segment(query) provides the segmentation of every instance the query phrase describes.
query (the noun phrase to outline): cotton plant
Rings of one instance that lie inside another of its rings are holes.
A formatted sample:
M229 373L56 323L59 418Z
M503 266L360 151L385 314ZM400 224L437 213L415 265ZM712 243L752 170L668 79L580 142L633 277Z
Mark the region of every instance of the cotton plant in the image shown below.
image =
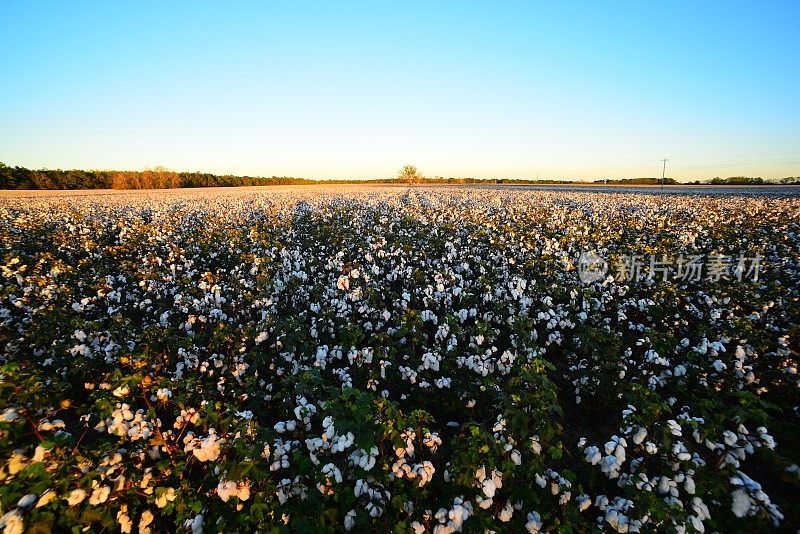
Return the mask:
M415 532L544 531L569 523L577 530L632 532L659 529L729 530L790 528L797 523L793 442L798 385L796 332L800 238L800 204L792 197L730 195L723 203L704 195L603 194L584 191L358 188L345 191L321 187L313 190L234 190L201 196L191 191L96 196L0 198L0 238L6 246L0 264L0 464L2 528L21 529L49 520L56 529L247 531L309 524L324 515L336 531L386 530L402 522ZM614 264L625 254L650 254L675 260L695 254L761 255L766 261L758 281L736 280L735 261L722 281L656 276L637 281L608 276L586 285L577 276L576 259L590 247ZM784 489L763 478L764 469L789 476ZM781 418L762 405L780 407Z

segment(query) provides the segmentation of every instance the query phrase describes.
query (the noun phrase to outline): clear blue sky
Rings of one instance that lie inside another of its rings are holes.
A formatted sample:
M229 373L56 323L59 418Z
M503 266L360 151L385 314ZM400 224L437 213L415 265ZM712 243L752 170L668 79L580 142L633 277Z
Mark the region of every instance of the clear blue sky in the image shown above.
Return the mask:
M141 169L146 166L240 174L343 178L391 178L404 163L416 164L425 175L536 178L598 178L660 175L662 157L668 157L667 176L684 179L737 175L774 177L800 174L800 1L580 2L395 2L375 3L231 2L44 2L5 0L0 5L0 162L28 167Z

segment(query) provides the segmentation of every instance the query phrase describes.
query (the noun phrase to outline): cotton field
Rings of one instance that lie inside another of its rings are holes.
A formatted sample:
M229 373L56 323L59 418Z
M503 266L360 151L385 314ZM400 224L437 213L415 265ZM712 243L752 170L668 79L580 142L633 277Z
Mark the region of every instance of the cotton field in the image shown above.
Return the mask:
M800 379L797 374L800 325L800 197L785 194L587 190L323 186L318 187L0 196L0 528L5 532L334 532L726 532L800 528ZM591 278L582 270L587 252L593 259Z

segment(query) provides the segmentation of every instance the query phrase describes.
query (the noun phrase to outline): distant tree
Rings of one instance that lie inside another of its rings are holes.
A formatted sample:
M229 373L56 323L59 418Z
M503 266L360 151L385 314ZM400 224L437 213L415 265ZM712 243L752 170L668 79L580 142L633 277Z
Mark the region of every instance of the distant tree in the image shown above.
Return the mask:
M398 179L403 182L410 183L416 183L422 180L422 176L416 166L406 164L402 168L398 174Z
M17 181L13 173L13 169L2 162L0 162L0 189L14 189L18 186Z

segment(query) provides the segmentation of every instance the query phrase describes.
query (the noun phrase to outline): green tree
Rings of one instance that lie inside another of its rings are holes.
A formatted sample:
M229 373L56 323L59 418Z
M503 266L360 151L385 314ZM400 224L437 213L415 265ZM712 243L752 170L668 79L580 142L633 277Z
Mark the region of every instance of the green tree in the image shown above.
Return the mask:
M417 168L418 167L408 164L402 167L398 174L398 180L409 183L417 183L422 179L422 175Z

